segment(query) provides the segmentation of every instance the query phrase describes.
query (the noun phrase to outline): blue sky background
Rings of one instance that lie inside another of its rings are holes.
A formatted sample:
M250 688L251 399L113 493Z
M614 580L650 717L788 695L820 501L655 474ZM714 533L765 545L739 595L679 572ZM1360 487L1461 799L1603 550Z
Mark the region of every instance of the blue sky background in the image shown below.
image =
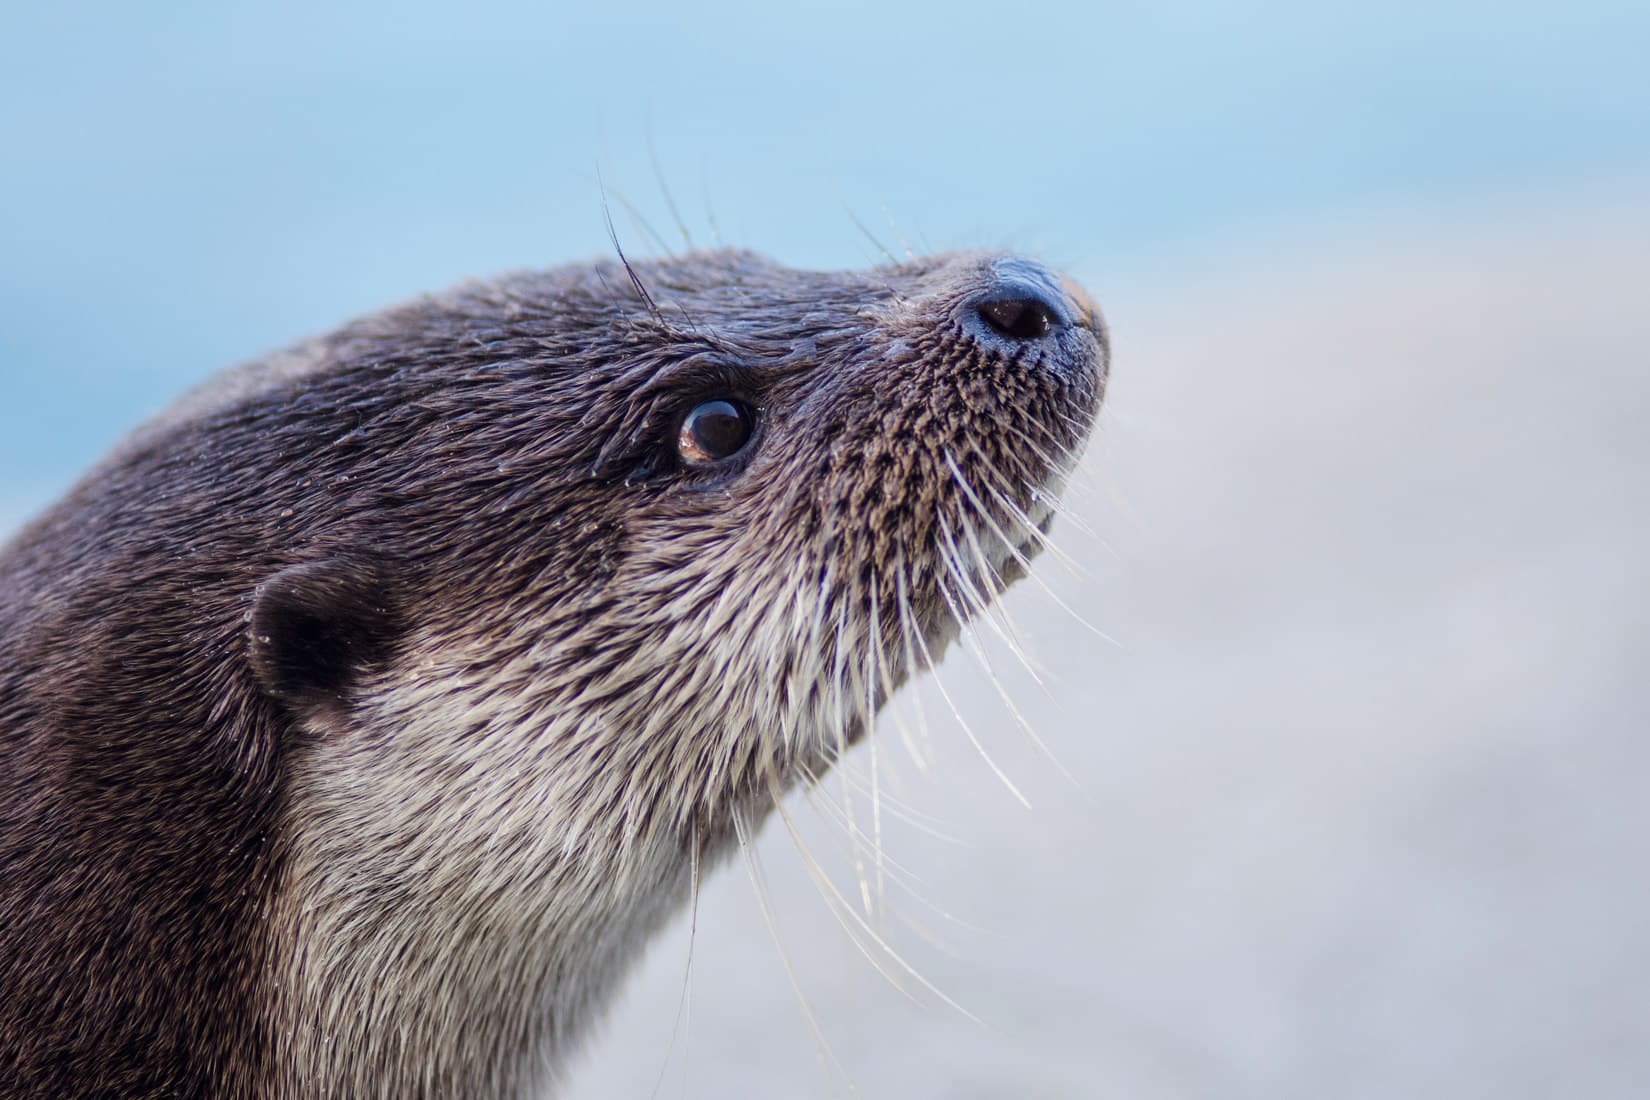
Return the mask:
M752 246L798 265L857 265L877 259L856 218L889 247L1013 246L1077 269L1100 293L1144 267L1195 270L1201 255L1417 208L1464 212L1501 197L1597 188L1634 191L1650 178L1650 83L1643 70L1650 11L1644 4L916 4L470 4L396 4L11 5L0 21L0 440L0 483L28 503L41 503L138 416L196 377L394 300L474 274L581 258L608 250L601 180L626 247L645 252L649 237L624 211L621 196L674 245L679 239L653 170L654 158L694 239Z

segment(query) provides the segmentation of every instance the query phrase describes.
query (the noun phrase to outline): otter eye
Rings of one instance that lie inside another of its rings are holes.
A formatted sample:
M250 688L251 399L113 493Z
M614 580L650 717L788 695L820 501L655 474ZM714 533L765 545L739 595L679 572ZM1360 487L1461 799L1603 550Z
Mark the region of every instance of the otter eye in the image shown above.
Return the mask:
M753 433L753 417L746 407L726 399L717 399L702 403L692 409L684 419L678 433L677 446L680 456L689 464L702 464L722 460L739 452L749 441Z

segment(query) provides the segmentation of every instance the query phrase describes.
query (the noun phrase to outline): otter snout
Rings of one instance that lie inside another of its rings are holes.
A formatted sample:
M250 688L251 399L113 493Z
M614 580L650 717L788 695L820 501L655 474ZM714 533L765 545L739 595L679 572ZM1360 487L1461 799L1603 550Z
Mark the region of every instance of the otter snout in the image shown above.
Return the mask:
M1005 354L1020 362L1048 366L1063 374L1082 371L1092 363L1103 380L1105 374L1107 334L1100 313L1088 296L1073 282L1032 259L1014 256L992 258L983 265L983 285L961 301L960 319L967 333L987 351Z

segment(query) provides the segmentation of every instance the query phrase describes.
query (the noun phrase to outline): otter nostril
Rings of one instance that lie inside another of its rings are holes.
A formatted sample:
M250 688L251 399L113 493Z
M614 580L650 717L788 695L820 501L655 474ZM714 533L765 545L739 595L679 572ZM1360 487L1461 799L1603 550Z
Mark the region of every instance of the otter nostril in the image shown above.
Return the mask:
M988 326L1003 336L1018 340L1033 340L1044 336L1056 323L1054 313L1046 303L1034 297L1007 298L983 302L977 306L978 313Z

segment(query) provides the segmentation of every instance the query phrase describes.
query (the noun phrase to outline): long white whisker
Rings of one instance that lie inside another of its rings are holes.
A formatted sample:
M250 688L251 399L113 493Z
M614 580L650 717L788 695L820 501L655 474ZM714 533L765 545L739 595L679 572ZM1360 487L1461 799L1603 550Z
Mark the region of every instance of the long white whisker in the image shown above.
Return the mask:
M992 602L992 608L1009 636L1008 640L1016 656L1038 684L1042 686L1045 673L1037 660L1026 637L1009 614L1006 600L999 598ZM963 531L974 559L982 574L988 576L997 590L1004 591L1008 584L997 569L991 564L983 546L979 535L972 525L964 524Z
M690 892L689 943L683 978L683 986L669 1043L651 1097L656 1098L663 1086L679 1036L686 1032L690 1019L693 959L696 942L698 907L700 895L700 883L701 834L695 819L693 830L693 843L690 853Z
M973 621L983 621L1003 642L1039 687L1045 687L1044 679L1006 612L1000 599L994 600L979 591L965 566L961 564L962 553L947 523L940 517L939 526L950 552L946 560L947 568L957 583L959 598L966 596L966 602L973 613ZM995 586L1000 589L1005 586L979 548L976 540L975 547L980 567Z
M850 836L853 842L853 863L858 881L863 905L869 913L872 903L869 881L866 875L863 852L859 842L860 831L854 825L854 817L852 793L846 781L844 769L840 767L848 751L847 726L849 721L848 706L858 707L858 691L848 691L847 682L849 675L847 656L848 648L847 601L838 610L836 626L836 642L833 666L833 705L835 713L833 728L836 744L836 759L842 784L843 807L850 826Z
M851 1093L857 1093L857 1089L832 1048L807 998L779 934L770 894L754 845L752 826L741 813L734 813L733 822L737 841L745 860L748 875L752 884L764 922L779 953L782 963L817 1046L823 1057L834 1069Z
M1084 628L1109 644L1120 647L1120 643L1114 638L1090 623L1053 590L1031 566L1029 559L1008 539L962 477L948 453L947 461L952 463L953 473L983 515L995 534L1008 546L1009 550L1035 584L1064 612ZM995 499L1007 509L1016 510L1012 502L994 487L988 486ZM1046 547L1053 547L1039 530L1037 535ZM1020 513L1022 523L1029 524L1030 520Z
M921 881L914 870L889 856L887 863L889 874L889 880L909 892L914 892L914 885ZM821 800L817 789L804 795L805 803L826 821L840 828L843 824L838 808L827 800ZM847 846L838 840L833 845L846 854Z
M1097 490L1087 469L1077 461L1071 449L1061 448L1061 456L1052 456L1044 450L1020 427L1009 423L1005 428L1033 453L1046 468L1077 492L1087 495ZM1055 514L1060 516L1087 536L1098 538L1097 533L1072 514L1072 510L1052 494L1047 494L1034 487L1032 491Z
M969 741L981 758L1014 797L1026 807L1030 808L1031 803L992 758L963 716L960 709L945 688L939 678L935 677L933 682ZM933 660L925 641L919 633L914 636L927 664L932 668Z
M961 838L940 828L941 819L923 813L908 803L891 794L885 789L882 796L889 816L937 840L947 843L961 845L965 843ZM830 796L816 774L804 766L801 770L805 782L810 784L810 798L816 795L836 812L839 824L846 826L846 820L842 816L838 805ZM867 793L868 788L856 783L855 789L862 794ZM857 781L857 776L850 772L850 781Z
M877 583L874 574L869 583L870 594L869 605L871 620L866 650L866 663L870 666L865 673L862 698L865 704L864 729L870 760L872 823L872 848L874 857L876 910L880 922L885 902L885 870L883 841L881 783L877 741L874 726L877 707L877 657L882 647L881 627L875 595Z
M972 924L941 908L929 900L919 889L926 884L919 874L890 857L888 862L890 883L900 891L926 909L952 925L977 933L989 934L989 930ZM815 801L813 794L817 792L811 792L806 799L809 806L834 824L841 825L840 818L835 816L829 803L822 804ZM891 907L889 911L911 926L915 927L908 914L902 912L896 907ZM837 851L846 851L838 846Z
M817 861L805 860L818 885L835 898L841 907L841 912L853 919L861 931L886 957L931 994L965 1017L977 1023L981 1023L978 1017L964 1008L903 959L843 897L832 881L819 870ZM776 801L776 812L784 823L798 849L805 851L807 846L785 808ZM858 938L851 936L852 940L880 972L886 974L874 956ZM890 979L895 988L905 992L902 985ZM770 775L770 783L775 782Z
M869 591L872 647L869 652L874 656L874 677L885 702L892 702L896 698L898 684L891 668L882 635L881 601L879 592L880 584L873 582ZM920 771L928 770L912 739L912 734L897 706L886 706L886 710L894 724L900 740ZM910 675L915 676L916 669L910 669Z
M926 665L919 661L913 639L920 636L921 628L911 607L903 549L896 553L895 573L896 597L902 645L907 665L913 678L917 677ZM932 740L926 711L919 684L913 684L913 700L916 706L918 733L922 748L928 756L932 756ZM925 770L929 766L923 757L914 757L919 768Z
M1059 547L1030 515L1014 501L1009 480L979 447L971 444L970 452L982 467L987 479L986 488L1025 536L1069 569L1082 573L1082 567ZM953 456L948 451L945 456L953 474L978 510L993 522L993 528L1010 548L1018 549L1018 540L1012 539L997 525L991 511L974 491L971 483L964 477ZM1067 514L1059 506L1057 497L1041 497L1036 486L1030 489L1034 497L1044 500L1052 516L1063 520Z
M838 889L800 834L785 817L792 842L804 867L828 910L851 942L891 986L909 999L916 1000L895 974L886 968L882 960L861 938L861 930L870 928L865 919ZM869 933L875 941L875 933Z
M966 631L961 639L966 649L975 660L1016 724L1034 745L1068 781L1078 785L1077 779L1039 735L1012 698L994 669L987 653L976 636Z

